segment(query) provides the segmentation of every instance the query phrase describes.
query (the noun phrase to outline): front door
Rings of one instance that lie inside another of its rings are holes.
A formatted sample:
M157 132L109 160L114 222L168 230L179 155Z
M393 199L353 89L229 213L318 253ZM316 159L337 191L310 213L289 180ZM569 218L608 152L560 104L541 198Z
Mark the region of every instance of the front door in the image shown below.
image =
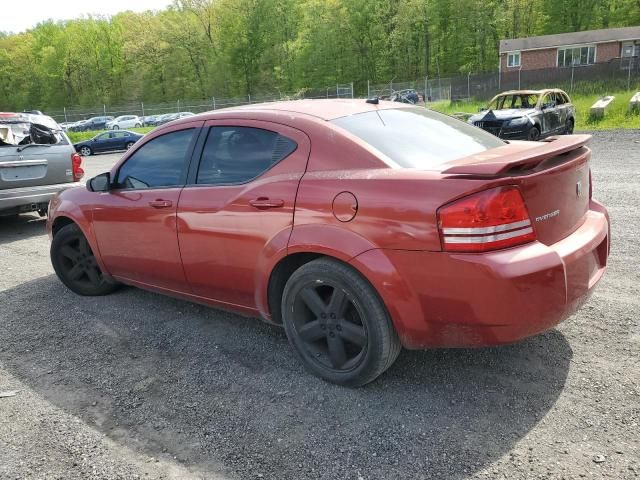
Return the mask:
M188 293L189 289L182 268L177 237L176 214L180 193L185 183L188 163L199 128L182 128L154 138L140 146L120 167L114 177L114 185L111 191L100 194L93 211L93 225L101 257L109 273L115 277L165 289Z
M309 138L303 133L290 127L261 121L237 120L229 121L218 120L207 122L203 133L206 137L198 170L190 175L193 183L183 190L178 207L178 221L179 241L185 273L194 293L202 297L231 305L252 308L256 307L255 290L257 266L271 248L286 247L292 226L297 188L306 168L310 147Z

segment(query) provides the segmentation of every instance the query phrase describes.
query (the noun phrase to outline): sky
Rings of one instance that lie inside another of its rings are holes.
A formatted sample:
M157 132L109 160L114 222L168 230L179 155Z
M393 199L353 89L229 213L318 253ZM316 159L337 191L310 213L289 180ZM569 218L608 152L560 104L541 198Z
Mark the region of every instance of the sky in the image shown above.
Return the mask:
M18 33L33 27L40 22L50 19L57 20L67 20L81 17L88 14L111 15L128 10L139 12L150 9L159 10L164 8L171 3L171 0L36 0L11 0L6 3L10 5L4 5L6 0L0 0L2 7L0 17L0 31Z

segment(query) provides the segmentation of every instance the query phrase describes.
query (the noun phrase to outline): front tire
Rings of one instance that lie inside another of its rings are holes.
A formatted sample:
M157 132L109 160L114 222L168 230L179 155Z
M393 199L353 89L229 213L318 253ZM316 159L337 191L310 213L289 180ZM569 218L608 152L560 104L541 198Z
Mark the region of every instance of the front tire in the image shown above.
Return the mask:
M527 140L532 141L538 141L540 138L540 131L537 126L532 126L528 133Z
M332 259L318 259L303 265L287 280L282 299L282 317L287 336L296 353L306 368L314 374L330 382L345 386L358 387L373 381L393 364L400 352L401 345L386 308L375 290L361 275L350 267Z
M119 126L118 125L114 125L112 128L112 130L119 130Z
M135 142L129 142L125 145L125 149L128 150L132 147L133 147L134 143Z
M575 126L575 122L573 118L569 118L566 123L565 132L565 134L569 135L573 134Z
M63 284L76 294L84 296L100 296L110 294L117 288L117 284L105 276L98 265L94 255L84 235L78 226L74 224L68 224L58 231L53 238L50 250L51 261L56 274Z

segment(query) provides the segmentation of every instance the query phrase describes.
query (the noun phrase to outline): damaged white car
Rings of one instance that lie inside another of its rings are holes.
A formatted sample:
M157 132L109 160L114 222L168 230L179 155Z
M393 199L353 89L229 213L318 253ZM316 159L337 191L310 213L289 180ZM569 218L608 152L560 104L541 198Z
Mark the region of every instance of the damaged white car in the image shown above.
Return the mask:
M46 215L50 198L58 192L73 186L83 178L84 172L81 166L82 159L77 153L65 133L53 119L44 115L28 113L12 113L0 112L0 216L36 211L42 216Z

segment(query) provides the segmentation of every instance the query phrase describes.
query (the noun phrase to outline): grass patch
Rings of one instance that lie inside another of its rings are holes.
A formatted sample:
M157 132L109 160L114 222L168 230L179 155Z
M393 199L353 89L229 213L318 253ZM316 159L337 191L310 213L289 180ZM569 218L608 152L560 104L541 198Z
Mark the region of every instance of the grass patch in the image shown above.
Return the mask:
M616 97L603 118L599 119L590 118L589 111L590 107L602 96L598 94L582 94L570 95L572 101L576 107L576 130L601 130L624 129L640 129L640 112L629 112L629 101L636 91L616 91L608 94ZM443 101L430 104L429 108L439 112L451 115L459 112L476 114L480 107L485 106L487 102L476 101L466 102L456 102Z
M85 141L91 139L97 135L106 131L107 130L101 130L99 131L73 132L70 131L66 132L69 138L73 144ZM135 128L128 129L126 130L136 132L141 134L145 134L153 130L156 127L142 127L140 128Z

